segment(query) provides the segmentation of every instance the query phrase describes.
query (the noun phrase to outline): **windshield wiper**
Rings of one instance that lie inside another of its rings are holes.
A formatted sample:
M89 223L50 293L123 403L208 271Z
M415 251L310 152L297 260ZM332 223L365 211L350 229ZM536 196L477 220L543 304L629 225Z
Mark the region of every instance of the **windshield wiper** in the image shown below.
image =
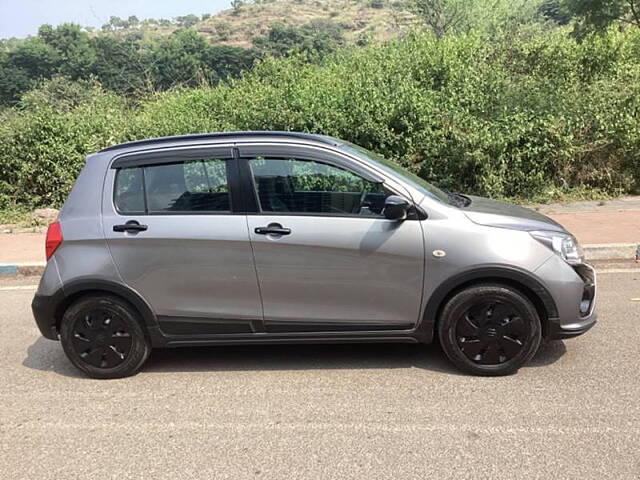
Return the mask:
M466 207L470 205L472 201L468 196L459 193L453 192L446 192L449 199L455 206L460 207Z

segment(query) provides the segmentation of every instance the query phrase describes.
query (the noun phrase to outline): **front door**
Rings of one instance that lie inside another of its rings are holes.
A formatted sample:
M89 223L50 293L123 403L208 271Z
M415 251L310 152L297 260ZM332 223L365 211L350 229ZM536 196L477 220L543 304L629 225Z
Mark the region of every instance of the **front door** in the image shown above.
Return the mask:
M275 155L272 148L264 154L247 155L241 160L256 194L258 213L248 214L247 218L262 298L266 332L403 330L414 327L419 317L423 284L424 252L422 231L419 220L389 221L382 214L385 196L396 193L384 186L352 171L342 163L331 163L324 154L322 159L314 159L307 155Z
M164 334L190 334L251 333L262 326L262 314L259 293L245 215L234 213L237 194L230 186L237 164L233 157L231 148L218 148L201 151L173 151L151 156L138 155L134 157L117 160L106 181L114 188L107 188L103 204L103 226L111 253L124 282L142 295L155 311Z

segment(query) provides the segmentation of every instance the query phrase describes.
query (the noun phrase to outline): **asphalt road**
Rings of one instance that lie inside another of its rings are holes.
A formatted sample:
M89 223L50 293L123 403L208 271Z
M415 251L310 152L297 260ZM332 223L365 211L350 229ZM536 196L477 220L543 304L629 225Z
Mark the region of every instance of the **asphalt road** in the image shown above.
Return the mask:
M582 338L544 345L530 366L511 377L481 378L461 375L451 368L438 347L402 345L234 347L157 351L137 377L110 382L83 378L69 365L58 343L40 338L28 309L34 290L5 290L30 280L0 284L0 479L77 478L173 478L240 479L247 478L326 479L525 478L638 479L640 473L640 269L635 272L600 274L599 324Z

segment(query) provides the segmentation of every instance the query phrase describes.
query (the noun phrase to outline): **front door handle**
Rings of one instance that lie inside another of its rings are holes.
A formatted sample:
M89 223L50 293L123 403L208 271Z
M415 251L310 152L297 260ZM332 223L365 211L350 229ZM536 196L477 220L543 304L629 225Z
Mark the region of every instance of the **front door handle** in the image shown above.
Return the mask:
M256 227L254 231L256 234L265 235L269 234L276 235L287 235L291 234L291 228L283 228L280 224L272 223L265 227Z
M123 224L113 226L113 232L139 232L146 231L149 226L140 224L137 220L131 220Z

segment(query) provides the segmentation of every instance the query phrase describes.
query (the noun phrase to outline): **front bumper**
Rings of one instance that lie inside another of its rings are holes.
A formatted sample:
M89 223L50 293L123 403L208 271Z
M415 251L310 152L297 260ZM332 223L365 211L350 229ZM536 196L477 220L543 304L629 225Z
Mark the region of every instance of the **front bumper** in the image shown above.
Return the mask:
M574 323L568 324L561 324L559 319L549 319L548 323L547 338L549 340L555 340L572 338L583 334L593 327L597 322L597 315L594 311L589 317L583 318Z
M41 333L45 338L53 340L58 340L58 331L56 327L55 310L56 312L56 302L53 296L36 294L32 302L32 311L37 325Z
M581 293L577 314L571 318L550 318L548 322L547 338L552 340L557 339L566 339L575 337L584 333L593 327L597 321L597 315L595 311L596 297L597 290L596 285L596 271L591 265L583 264L573 267L575 272L581 281L580 287Z

